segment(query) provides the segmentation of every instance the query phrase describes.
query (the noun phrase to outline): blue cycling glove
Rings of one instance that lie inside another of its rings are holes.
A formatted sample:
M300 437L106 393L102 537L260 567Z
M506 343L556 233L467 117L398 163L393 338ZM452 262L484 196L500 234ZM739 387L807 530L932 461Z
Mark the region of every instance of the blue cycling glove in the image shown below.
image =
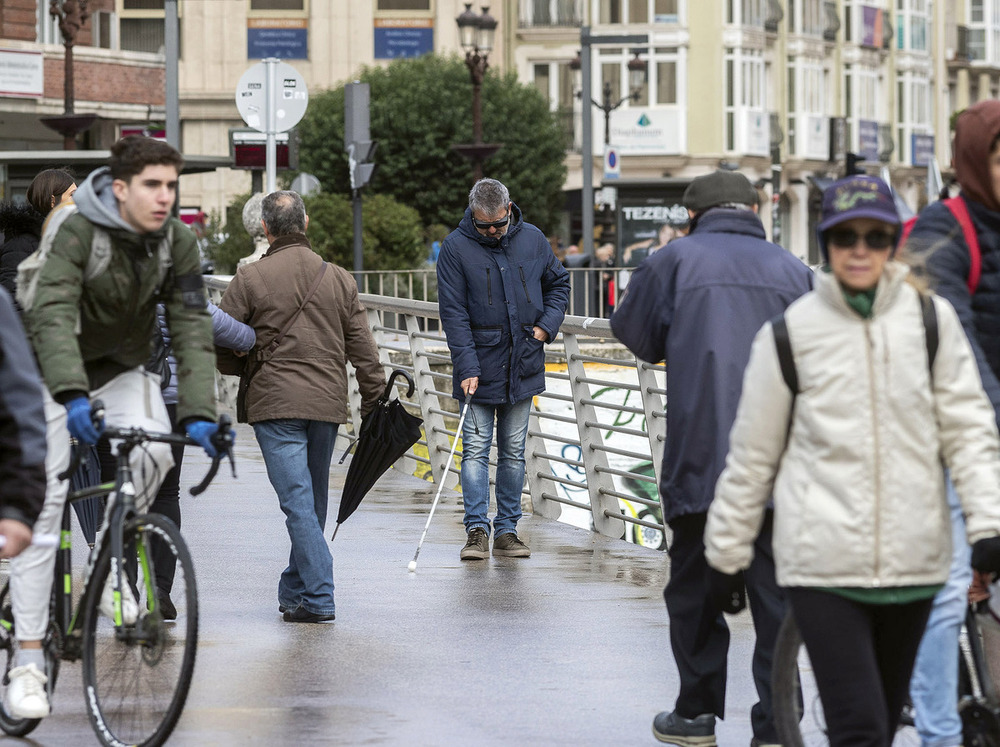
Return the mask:
M99 427L95 428L92 418L92 412L90 403L87 397L81 396L68 401L65 405L68 415L67 426L71 436L79 442L91 445L96 444L104 427L103 418Z
M186 435L202 446L209 457L214 459L217 455L217 451L215 446L212 441L212 437L218 432L218 423L207 421L192 421L185 425Z

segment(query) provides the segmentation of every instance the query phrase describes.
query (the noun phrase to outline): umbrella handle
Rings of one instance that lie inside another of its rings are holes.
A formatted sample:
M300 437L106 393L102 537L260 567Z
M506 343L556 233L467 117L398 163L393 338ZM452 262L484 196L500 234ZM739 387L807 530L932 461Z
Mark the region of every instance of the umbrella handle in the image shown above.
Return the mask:
M410 374L404 370L400 369L394 369L391 374L381 399L387 402L394 387L394 381L398 376L402 376L407 380L408 388L406 396L412 396L415 389L415 384L414 380Z

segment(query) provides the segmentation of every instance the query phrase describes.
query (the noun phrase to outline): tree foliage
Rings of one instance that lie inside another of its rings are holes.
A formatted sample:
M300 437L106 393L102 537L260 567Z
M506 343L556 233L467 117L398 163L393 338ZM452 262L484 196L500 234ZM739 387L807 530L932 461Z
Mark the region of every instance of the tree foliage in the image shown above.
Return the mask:
M472 88L468 70L461 58L428 55L418 58L395 61L386 67L365 68L359 78L370 85L370 121L372 138L379 143L374 160L379 165L365 193L366 202L372 194L386 194L419 211L421 225L457 226L464 212L472 179L472 165L451 148L453 144L472 143ZM526 219L547 232L555 228L563 203L564 163L566 136L538 90L520 83L513 73L501 76L488 69L482 89L483 142L503 144L499 152L484 165L484 174L498 179L508 186L513 200L523 209ZM298 127L301 170L318 176L325 191L346 194L350 191L347 155L344 151L344 88L340 87L312 97L305 117Z
M420 217L416 210L398 203L388 195L368 195L363 201L363 223L362 242L365 271L417 268L427 257ZM308 236L313 249L324 258L349 270L353 269L353 212L350 198L342 194L322 193L304 198L309 221ZM243 226L242 209L250 194L238 196L227 208L227 237L210 245L209 253L219 273L234 273L239 259L253 252L253 241Z

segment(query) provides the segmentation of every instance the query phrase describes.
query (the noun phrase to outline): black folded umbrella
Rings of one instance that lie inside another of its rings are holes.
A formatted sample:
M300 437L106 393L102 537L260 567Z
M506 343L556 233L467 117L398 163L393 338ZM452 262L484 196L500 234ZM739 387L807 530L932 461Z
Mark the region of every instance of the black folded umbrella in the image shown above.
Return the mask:
M99 457L95 446L74 442L71 447L72 451L80 451L81 455L79 467L70 477L70 490L75 491L88 487L93 487L101 484L100 464ZM86 541L92 546L95 541L97 528L103 516L104 510L104 502L102 497L97 496L79 500L72 503ZM73 456L71 452L71 461Z
M407 412L398 398L390 399L396 377L401 376L407 379L409 385L407 396L412 396L415 386L413 379L406 371L396 369L392 373L383 394L378 400L374 408L362 420L353 456L345 482L339 508L334 537L339 526L355 511L363 498L383 473L396 461L420 438L422 419ZM340 461L346 457L347 450Z

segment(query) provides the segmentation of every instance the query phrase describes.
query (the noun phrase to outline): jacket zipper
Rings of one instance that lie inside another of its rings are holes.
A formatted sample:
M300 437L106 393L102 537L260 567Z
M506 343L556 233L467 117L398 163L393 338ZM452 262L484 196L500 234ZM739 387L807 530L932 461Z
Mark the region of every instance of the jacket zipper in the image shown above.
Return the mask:
M523 288L527 302L530 304L531 300L529 295L524 272L522 267L519 266L519 270Z
M873 487L874 503L874 576L873 585L877 588L881 587L880 576L880 506L881 502L880 489L880 463L879 452L878 419L876 412L876 397L875 368L873 363L874 349L871 324L871 320L865 320L865 330L867 341L867 361L869 372L869 384L871 403L871 414L873 431L874 471L875 483Z
M493 305L492 296L491 271L490 267L486 267L487 280L488 302L489 305Z

